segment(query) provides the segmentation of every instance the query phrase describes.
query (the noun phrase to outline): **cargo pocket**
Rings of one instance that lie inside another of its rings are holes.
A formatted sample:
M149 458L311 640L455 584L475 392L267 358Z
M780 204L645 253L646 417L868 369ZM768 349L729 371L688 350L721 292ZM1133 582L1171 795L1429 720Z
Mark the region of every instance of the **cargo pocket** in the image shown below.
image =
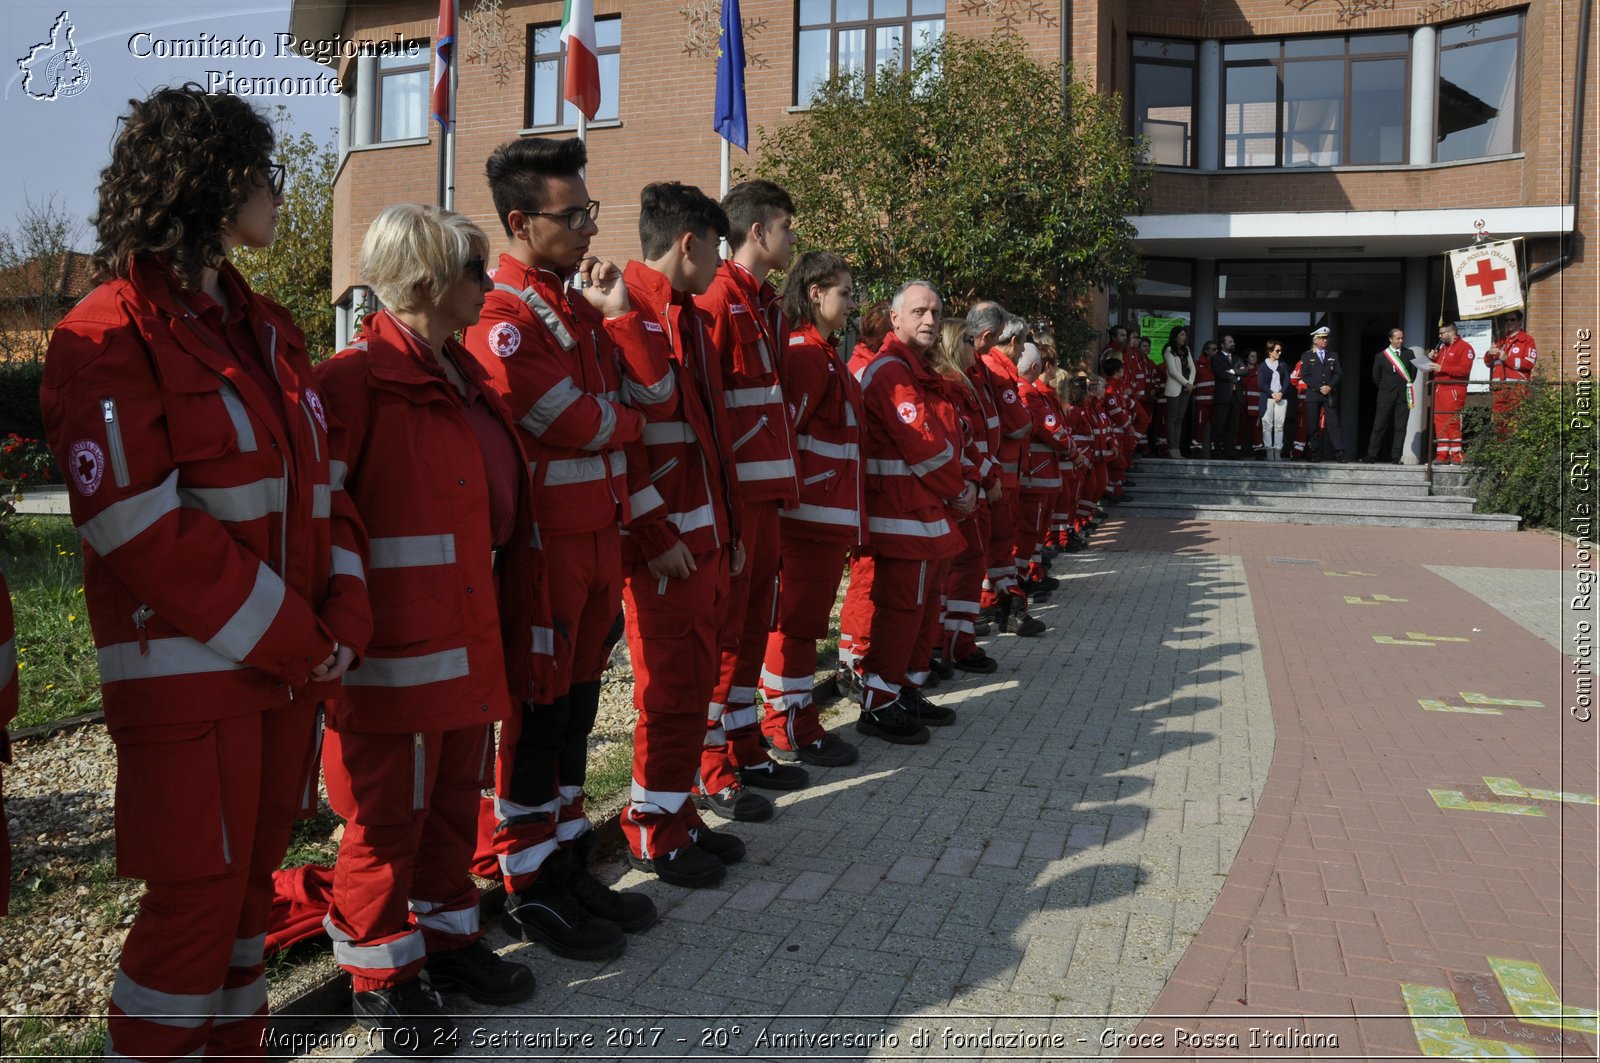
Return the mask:
M188 881L222 875L228 871L236 858L247 858L249 854L232 852L224 818L218 743L214 722L138 728L123 732L117 739L117 773L115 809L117 868L122 877L159 881Z

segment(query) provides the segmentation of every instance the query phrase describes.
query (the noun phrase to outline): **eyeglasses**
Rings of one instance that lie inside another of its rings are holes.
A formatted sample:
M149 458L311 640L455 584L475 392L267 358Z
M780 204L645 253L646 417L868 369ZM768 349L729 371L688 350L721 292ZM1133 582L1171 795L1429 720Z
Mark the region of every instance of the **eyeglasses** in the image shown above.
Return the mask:
M962 342L966 346L972 347L975 346L975 336L968 334L963 336Z
M481 285L487 277L485 257L479 256L466 260L463 264L463 274Z
M268 183L274 196L282 195L286 182L286 165L279 163L269 163L266 168Z
M585 206L572 208L561 212L552 212L525 210L521 211L526 215L547 217L563 221L569 230L579 231L589 222L597 220L601 204L591 199Z

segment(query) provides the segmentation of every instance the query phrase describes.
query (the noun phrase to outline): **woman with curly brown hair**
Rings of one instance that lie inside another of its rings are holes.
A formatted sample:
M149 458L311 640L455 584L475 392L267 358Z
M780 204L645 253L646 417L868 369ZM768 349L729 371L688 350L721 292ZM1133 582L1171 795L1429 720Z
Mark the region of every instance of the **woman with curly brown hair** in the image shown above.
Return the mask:
M40 397L49 441L70 485L71 514L85 543L85 595L97 650L106 720L119 758L116 810L118 872L148 885L124 946L109 1006L108 1057L145 1059L263 1056L267 998L262 957L273 884L298 809L314 797L318 705L363 649L371 629L359 522L330 520L351 512L342 490L343 471L329 466L326 419L301 334L282 307L253 292L227 259L236 246L267 247L274 236L284 171L271 162L272 127L243 100L188 85L132 101L100 180L96 261L100 284L55 328Z

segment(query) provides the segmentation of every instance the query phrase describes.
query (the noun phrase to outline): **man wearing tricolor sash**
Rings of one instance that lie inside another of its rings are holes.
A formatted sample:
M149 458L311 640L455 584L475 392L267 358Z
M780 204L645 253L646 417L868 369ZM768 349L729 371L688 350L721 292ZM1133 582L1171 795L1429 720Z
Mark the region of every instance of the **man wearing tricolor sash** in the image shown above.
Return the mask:
M1415 402L1412 385L1418 373L1404 344L1404 331L1394 327L1389 334L1389 344L1374 360L1372 375L1377 392L1374 422L1364 463L1378 462L1385 436L1391 436L1389 462L1400 464L1409 411Z

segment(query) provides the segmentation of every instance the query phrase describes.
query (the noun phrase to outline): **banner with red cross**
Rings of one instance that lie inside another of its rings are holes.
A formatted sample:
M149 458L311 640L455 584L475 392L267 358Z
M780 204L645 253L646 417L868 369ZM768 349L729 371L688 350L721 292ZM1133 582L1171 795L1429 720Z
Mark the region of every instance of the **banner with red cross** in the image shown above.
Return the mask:
M1481 244L1448 252L1459 310L1458 318L1462 320L1485 318L1524 307L1523 294L1514 240Z

